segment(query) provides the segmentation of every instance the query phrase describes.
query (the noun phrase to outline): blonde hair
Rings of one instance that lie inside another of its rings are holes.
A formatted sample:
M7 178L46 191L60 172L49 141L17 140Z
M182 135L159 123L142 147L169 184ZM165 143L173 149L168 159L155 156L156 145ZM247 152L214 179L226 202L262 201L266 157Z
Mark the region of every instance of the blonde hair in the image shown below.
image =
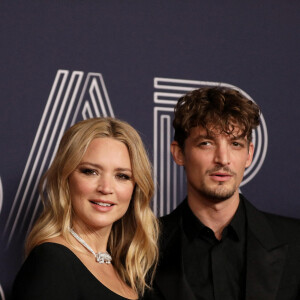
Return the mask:
M154 188L151 171L151 166L142 141L135 129L127 123L113 118L95 118L79 122L66 131L61 141L56 155L49 169L41 180L40 190L43 206L43 210L28 237L26 245L26 255L36 246L48 239L61 235L70 242L68 229L72 226L72 210L68 184L68 178L78 165L91 141L96 138L109 137L122 142L126 145L129 153L135 184L133 195L128 209L124 216L113 224L108 243L108 248L114 260L114 266L122 279L128 284L140 295L144 294L145 287L148 287L145 278L150 270L154 271L156 267L158 256L157 242L158 236L158 223L150 207L150 202Z

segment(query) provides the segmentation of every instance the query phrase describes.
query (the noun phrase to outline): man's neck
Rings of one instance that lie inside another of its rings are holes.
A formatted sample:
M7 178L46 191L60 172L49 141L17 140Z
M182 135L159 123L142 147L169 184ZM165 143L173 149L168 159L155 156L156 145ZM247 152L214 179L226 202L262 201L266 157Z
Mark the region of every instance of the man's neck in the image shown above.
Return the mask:
M223 230L231 221L236 212L239 205L239 195L237 191L232 197L226 200L219 202L214 202L210 200L202 198L200 199L196 199L192 197L188 194L188 203L190 208L196 217L206 226L213 230L217 239L221 240Z

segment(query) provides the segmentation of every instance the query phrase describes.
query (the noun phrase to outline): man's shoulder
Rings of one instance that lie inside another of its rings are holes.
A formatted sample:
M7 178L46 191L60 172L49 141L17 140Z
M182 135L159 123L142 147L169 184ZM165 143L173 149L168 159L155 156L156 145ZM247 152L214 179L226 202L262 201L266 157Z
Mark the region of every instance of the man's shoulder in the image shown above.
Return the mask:
M178 225L182 215L182 211L185 205L186 205L185 202L187 200L184 200L170 213L159 218L159 221L163 229L164 228L173 227L174 224Z
M257 208L247 200L243 197L245 203L247 216L249 224L248 225L252 228L263 231L267 229L266 227L271 228L271 229L275 236L279 237L279 239L285 241L289 241L293 240L299 242L300 242L300 219L292 218L293 217L284 216L260 210Z
M274 230L275 231L279 232L286 236L293 236L300 241L300 219L284 216L266 212L262 212Z
M161 248L163 248L171 241L175 239L176 240L180 231L182 219L182 211L185 204L184 201L178 205L172 212L166 215L159 218L160 234L160 244Z
M242 195L241 197L242 198L245 204L246 208L247 211L256 214L256 212L263 215L266 218L275 226L280 226L284 225L299 228L300 226L300 219L295 218L281 215L263 211L256 207L244 197Z
M275 224L281 225L284 224L286 224L287 226L298 227L299 229L300 225L300 219L295 218L287 216L280 215L272 213L267 212L263 212L263 213L269 220Z

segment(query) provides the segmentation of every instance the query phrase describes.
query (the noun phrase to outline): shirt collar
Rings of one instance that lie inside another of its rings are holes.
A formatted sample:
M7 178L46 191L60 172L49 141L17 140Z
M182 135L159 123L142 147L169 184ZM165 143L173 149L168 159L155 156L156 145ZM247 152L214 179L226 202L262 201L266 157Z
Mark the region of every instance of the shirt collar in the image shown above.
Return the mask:
M188 204L187 199L185 199L183 205L182 219L182 223L183 229L187 237L191 240L192 240L201 234L201 231L207 228L194 214L190 208Z
M194 214L190 208L188 204L187 200L184 200L182 217L183 217L182 223L183 229L187 237L191 240L197 237L203 233L207 228ZM229 225L225 228L223 232L227 235L232 236L234 239L241 240L245 239L246 227L246 219L244 203L240 200L238 208L234 216Z

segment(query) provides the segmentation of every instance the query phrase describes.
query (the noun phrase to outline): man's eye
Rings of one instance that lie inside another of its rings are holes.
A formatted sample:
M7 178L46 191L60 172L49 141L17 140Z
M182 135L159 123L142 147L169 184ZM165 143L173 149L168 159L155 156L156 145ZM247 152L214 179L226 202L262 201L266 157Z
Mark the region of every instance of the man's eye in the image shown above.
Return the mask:
M204 141L200 143L199 146L207 146L211 145L211 142L207 141Z
M232 143L234 147L243 147L243 144L239 142L234 142Z
M98 174L96 170L85 168L80 170L81 172L82 173L88 175L97 175Z

